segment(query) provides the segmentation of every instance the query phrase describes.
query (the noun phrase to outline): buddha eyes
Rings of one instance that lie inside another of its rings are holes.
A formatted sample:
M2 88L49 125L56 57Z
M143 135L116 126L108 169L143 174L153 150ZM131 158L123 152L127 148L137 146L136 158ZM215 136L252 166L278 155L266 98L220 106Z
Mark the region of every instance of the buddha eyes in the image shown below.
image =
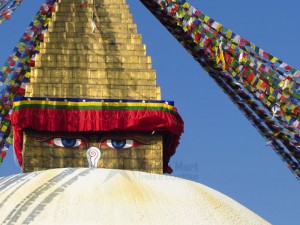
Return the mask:
M54 145L58 147L70 148L86 145L85 141L81 139L77 138L54 138L48 141L49 143Z
M135 147L141 144L140 143L140 142L130 139L106 139L99 145L102 146L106 146L110 148L117 149L127 149ZM49 140L48 139L48 143L58 147L67 148L73 148L81 146L86 146L87 144L85 140L78 138L53 138Z
M106 139L103 143L102 141L102 145L107 146L111 148L118 149L126 149L138 146L140 143L134 140L130 139Z

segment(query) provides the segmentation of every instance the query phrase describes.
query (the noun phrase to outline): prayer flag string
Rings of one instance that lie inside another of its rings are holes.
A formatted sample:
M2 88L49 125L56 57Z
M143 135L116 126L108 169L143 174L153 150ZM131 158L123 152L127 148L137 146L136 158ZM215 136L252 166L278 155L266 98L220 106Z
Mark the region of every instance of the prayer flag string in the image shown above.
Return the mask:
M39 53L39 44L43 41L44 35L48 28L48 23L50 22L52 13L54 10L54 4L57 0L47 0L40 8L38 12L35 16L16 46L13 51L4 64L0 69L0 164L2 163L3 159L6 155L7 151L12 143L11 124L11 118L13 98L17 96L24 96L26 84L29 82L30 76L30 68L35 65L34 59L36 54Z
M151 0L153 1L140 0L158 19L189 52L200 64L238 107L247 118L266 140L267 144L272 146L274 150L288 166L298 179L300 178L300 116L299 111L300 89L300 71L286 63L226 28L221 24L214 20L197 9L184 0Z
M11 15L17 8L22 2L22 0L1 0L0 3L0 24L5 20L9 20L11 17Z

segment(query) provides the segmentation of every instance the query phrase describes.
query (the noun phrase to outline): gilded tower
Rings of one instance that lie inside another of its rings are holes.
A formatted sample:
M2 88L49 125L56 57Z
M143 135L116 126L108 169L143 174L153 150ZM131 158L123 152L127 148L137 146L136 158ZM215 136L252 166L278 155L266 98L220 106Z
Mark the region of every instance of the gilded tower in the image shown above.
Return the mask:
M151 58L146 53L146 47L142 43L141 35L137 33L137 27L132 20L132 16L129 12L129 7L125 4L125 0L86 0L87 4L86 8L81 8L78 0L60 0L53 15L43 42L40 47L40 54L37 55L35 68L33 68L30 84L26 87L26 97L33 97L88 98L119 99L130 99L161 100L160 88L156 84L156 72L152 69Z
M124 0L59 0L43 42L40 46L40 53L36 57L35 66L32 70L30 83L26 86L25 98L15 99L13 119L16 153L24 172L65 167L96 167L135 170L157 173L171 172L168 163L169 159L173 155L183 128L183 123L171 101L161 101L160 87L156 85L156 72L152 69L151 58L146 55L146 49L129 12L129 8Z

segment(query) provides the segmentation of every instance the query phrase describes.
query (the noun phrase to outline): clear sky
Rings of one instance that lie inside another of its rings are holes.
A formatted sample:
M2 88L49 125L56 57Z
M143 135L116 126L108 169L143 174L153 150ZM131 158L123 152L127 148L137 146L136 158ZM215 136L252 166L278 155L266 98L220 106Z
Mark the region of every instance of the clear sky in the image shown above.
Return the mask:
M161 86L163 98L167 100L173 100L185 122L185 131L181 139L181 143L176 154L170 162L174 170L173 175L196 181L215 189L231 197L258 214L273 224L299 225L300 193L300 182L292 174L276 154L271 147L267 146L264 140L256 130L237 108L206 73L142 4L137 0L127 0L134 17L134 21L138 26L138 32L142 34L144 42L147 46L147 54L152 56L153 67L157 72L157 83ZM296 68L300 69L299 51L300 29L298 28L300 21L300 1L292 0L254 0L250 1L236 0L188 0L192 5L240 35ZM0 62L3 63L14 47L41 4L44 0L24 0L21 7L14 13L11 20L0 25ZM20 172L10 152L0 168L0 177Z

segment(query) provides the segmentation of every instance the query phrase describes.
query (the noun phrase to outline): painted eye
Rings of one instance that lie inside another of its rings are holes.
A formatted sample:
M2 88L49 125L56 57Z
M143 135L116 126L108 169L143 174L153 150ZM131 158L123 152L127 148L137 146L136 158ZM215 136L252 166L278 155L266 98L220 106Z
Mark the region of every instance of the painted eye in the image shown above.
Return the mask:
M71 148L80 146L85 145L85 141L81 140L83 139L73 138L54 138L50 140L49 139L49 143L54 145L58 147Z
M102 144L111 148L118 149L126 149L138 146L140 143L134 140L130 139L106 139Z

